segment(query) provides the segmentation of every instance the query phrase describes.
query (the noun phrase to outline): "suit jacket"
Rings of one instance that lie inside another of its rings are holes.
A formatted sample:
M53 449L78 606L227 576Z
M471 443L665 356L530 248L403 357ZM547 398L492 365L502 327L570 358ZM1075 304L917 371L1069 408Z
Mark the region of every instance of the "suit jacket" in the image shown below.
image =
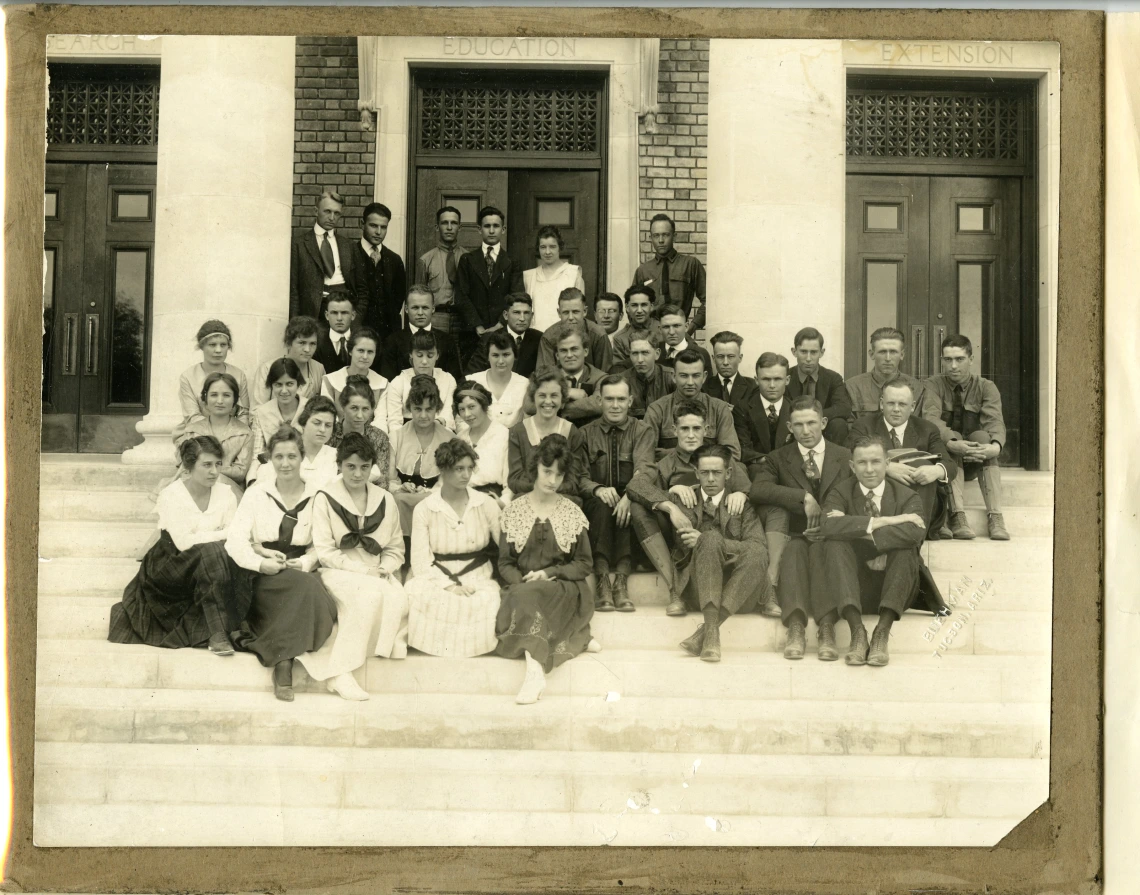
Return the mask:
M411 364L409 357L411 350L412 333L409 326L405 325L387 338L373 365L374 369L390 381L394 380L402 370L410 368ZM461 369L458 350L454 337L433 327L431 331L435 336L439 352L437 367L451 375L458 385L464 381Z
M958 471L958 466L943 442L936 425L924 419L912 415L909 419L902 441L902 447L925 451L938 456L946 469L948 482L953 480ZM891 443L889 430L880 411L878 415L857 420L850 428L846 447L851 450L856 440L862 437L873 435L883 438L889 449Z
M848 419L852 411L851 400L842 377L839 373L819 366L817 377L815 398L823 405L823 414L828 420L837 419ZM804 388L800 381L797 366L792 366L789 371L790 379L786 392L787 396L793 400L804 395Z
M529 378L537 368L542 337L542 331L529 327L523 334L522 341L515 358L514 371L520 375ZM488 356L489 352L488 341L489 336L485 334L480 340L479 344L468 360L466 372L470 373L481 372L489 368Z
M792 441L792 437L788 424L791 402L785 393L779 413L774 443L770 435L767 413L762 401L761 394L758 387L750 395L747 401L735 407L733 413L734 422L741 447L741 459L749 469L750 476L755 477L754 467L762 457L771 451Z
M731 563L737 557L747 552L767 553L766 535L763 524L750 504L746 504L742 513L738 515L731 515L727 512L725 496L717 507L716 526L723 536L727 562ZM678 541L672 552L678 571L675 585L680 593L688 586L692 571L691 557L692 552ZM697 486L698 501L693 509L686 508L676 496L669 497L676 504L698 531L705 520L703 491Z
M710 367L708 377L702 389L703 392L715 398L725 401L735 407L747 402L758 389L755 379L738 374L732 384L731 395L725 396L722 379L715 374L715 367Z
M401 258L386 246L381 245L381 257L379 263L374 263L369 255L365 253L358 239L352 243L352 290L356 297L356 327L371 327L379 334L382 342L401 328L400 314L405 301L407 289L405 265Z
M291 249L289 316L307 315L323 321L323 306L326 289L324 282L324 271L316 238L311 225L302 232L294 236ZM344 290L359 304L359 300L354 291L354 258L352 242L338 233L334 232L342 272L345 282Z
M806 528L805 495L814 491L803 467L803 458L797 443L793 441L772 451L760 459L753 471L753 481L749 496L753 504L779 506L788 511L790 518L789 534L803 534ZM843 485L852 475L850 466L851 454L845 447L826 442L817 491L814 495L821 507L832 490Z
M522 290L522 273L507 255L505 246L500 245L492 278L488 277L482 247L469 251L460 257L457 266L454 302L467 327L473 332L477 326L490 327L499 322L506 305L506 294Z
M711 357L706 349L689 339L687 347L696 350L703 358L706 371L711 378L715 373L715 369ZM668 346L666 345L661 349L660 356L658 363L663 366L673 369L675 365L675 358L668 358Z
M322 365L326 374L334 372L346 366L336 351L330 335L331 330L322 329L318 337L318 344L313 358ZM351 329L345 335L351 337L353 330Z

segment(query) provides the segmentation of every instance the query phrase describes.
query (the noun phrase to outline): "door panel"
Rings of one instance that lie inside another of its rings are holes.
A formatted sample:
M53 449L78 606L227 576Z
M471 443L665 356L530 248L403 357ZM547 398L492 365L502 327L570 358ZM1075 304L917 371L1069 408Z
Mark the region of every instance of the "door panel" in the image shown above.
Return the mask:
M435 213L443 206L452 205L461 211L460 245L468 249L475 249L482 243L477 215L479 208L488 205L498 207L507 214L508 176L506 170L470 169L442 169L420 168L417 175L416 213L413 249L408 264L409 269L414 269L415 260L437 244Z

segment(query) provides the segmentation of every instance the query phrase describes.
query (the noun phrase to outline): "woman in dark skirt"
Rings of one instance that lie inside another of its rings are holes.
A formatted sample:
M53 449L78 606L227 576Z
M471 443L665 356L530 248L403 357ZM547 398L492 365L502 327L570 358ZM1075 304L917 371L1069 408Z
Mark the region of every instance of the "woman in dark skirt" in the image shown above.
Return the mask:
M520 704L536 703L545 687L545 674L582 651L598 652L602 647L591 637L589 625L595 601L586 580L593 566L586 518L579 507L558 492L571 462L571 446L565 437L555 434L544 437L530 459L534 490L516 499L502 512L499 571L508 586L503 592L496 625L498 655L509 658L525 657L527 673L515 701Z
M280 700L293 701L292 676L294 657L318 649L330 635L337 617L335 603L316 573L317 560L312 543L312 498L320 481L307 484L300 476L304 454L303 436L286 424L270 437L267 446L268 459L276 476L262 479L247 490L231 524L225 550L242 571L238 573L238 589L251 588L250 610L235 645L256 654L264 666L273 668L274 694Z
M221 479L220 470L224 462L222 445L212 436L194 436L181 443L178 456L187 476L175 480L160 492L156 506L160 539L143 557L139 571L125 589L122 601L112 606L108 639L114 642L146 644L171 648L208 646L211 652L222 657L234 654L229 634L238 630L248 608L233 588L233 567L223 544L238 505L231 490Z

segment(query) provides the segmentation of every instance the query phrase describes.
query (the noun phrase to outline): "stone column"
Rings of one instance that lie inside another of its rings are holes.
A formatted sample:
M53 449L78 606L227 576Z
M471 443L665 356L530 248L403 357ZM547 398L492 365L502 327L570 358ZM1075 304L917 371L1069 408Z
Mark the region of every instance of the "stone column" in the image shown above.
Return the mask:
M710 49L708 171L708 256L709 284L708 335L727 328L744 336L745 371L750 374L757 355L768 349L788 356L796 330L812 324L826 337L826 367L843 371L843 303L845 188L845 79L841 41L751 40L712 40Z
M136 426L145 441L122 454L124 464L172 463L171 429L181 420L177 393L180 373L200 358L193 336L203 321L215 317L226 321L235 337L230 361L251 376L263 359L280 352L283 327L288 314L289 258L291 233L295 60L294 37L167 36L163 38L160 104L150 378L150 413Z

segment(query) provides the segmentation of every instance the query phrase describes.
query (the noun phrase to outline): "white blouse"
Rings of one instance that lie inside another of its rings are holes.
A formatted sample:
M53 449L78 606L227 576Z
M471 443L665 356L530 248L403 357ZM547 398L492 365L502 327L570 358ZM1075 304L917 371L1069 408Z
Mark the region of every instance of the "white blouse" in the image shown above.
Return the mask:
M253 410L251 427L253 434L252 454L249 472L246 477L247 482L256 481L260 462L259 457L266 449L267 442L281 425L287 423L299 432L303 430L298 421L307 401L304 396L298 400L298 407L289 421L285 421L275 399L259 405Z
M471 443L469 427L464 424L460 426L459 438L474 447L479 458L469 484L472 489L489 484L499 484L502 488L502 500L504 504L511 500L512 493L507 485L509 473L509 430L502 424L492 420L476 445Z
M491 385L488 380L489 370L469 374L467 378L484 386L492 392L493 400L488 410L488 415L509 429L522 419L529 383L527 378L512 372L510 381L500 396L495 397Z
M560 320L558 309L558 296L565 288L576 288L585 293L585 287L581 267L566 262L552 274L548 274L539 266L523 271L524 290L533 297L533 318L531 326L544 332Z
M340 474L336 461L336 450L325 444L314 457L303 457L300 466L300 476L307 486L315 492ZM258 467L255 479L255 483L269 486L275 481L276 473L272 463L266 462Z
M390 383L385 394L386 410L386 433L391 438L410 416L405 411L404 407L412 379L416 373L410 368L404 370L394 379ZM456 386L455 379L449 373L437 367L433 369L433 378L438 386L443 406L436 419L443 425L454 432L453 397ZM377 427L381 428L379 421L374 423Z
M414 508L411 541L411 571L415 580L438 580L444 588L453 583L433 562L436 554L468 553L483 549L488 544L488 537L497 543L500 535L500 509L493 497L469 488L469 499L462 518L458 517L454 510L442 497L439 491L434 491ZM487 565L484 577L491 578L492 569ZM454 561L455 569L461 568L467 563Z
M259 481L247 489L230 524L225 546L228 553L237 565L258 573L263 558L254 551L253 545L277 541L284 512L274 502L274 498L284 506L286 502L272 481L266 482ZM316 489L307 484L301 500L309 501L298 514L291 541L293 545L310 547L308 552L300 558L302 571L310 572L317 567L317 557L312 545L312 505Z
M355 503L346 490L342 479L338 476L315 496L312 512L312 536L317 557L322 567L366 574L379 567L394 575L403 564L405 550L398 506L390 493L374 485L367 485L366 513L363 517L358 513ZM377 556L360 547L341 549L339 544L349 529L330 506L330 501L334 501L356 516L360 525L385 502L385 516L379 527L369 536L379 544L383 551Z
M176 479L159 493L156 503L158 519L157 528L169 534L178 550L183 551L199 544L225 540L227 536L227 530L237 510L237 501L230 486L219 480L211 490L209 502L205 511L200 510L189 492L183 479Z
M368 374L369 384L373 394L373 404L375 409L374 418L372 424L387 432L387 406L384 394L390 383L385 377L369 369ZM341 392L344 390L349 373L348 367L324 375L321 386L321 394L331 399L337 407L338 416L343 417L343 410L339 400Z

